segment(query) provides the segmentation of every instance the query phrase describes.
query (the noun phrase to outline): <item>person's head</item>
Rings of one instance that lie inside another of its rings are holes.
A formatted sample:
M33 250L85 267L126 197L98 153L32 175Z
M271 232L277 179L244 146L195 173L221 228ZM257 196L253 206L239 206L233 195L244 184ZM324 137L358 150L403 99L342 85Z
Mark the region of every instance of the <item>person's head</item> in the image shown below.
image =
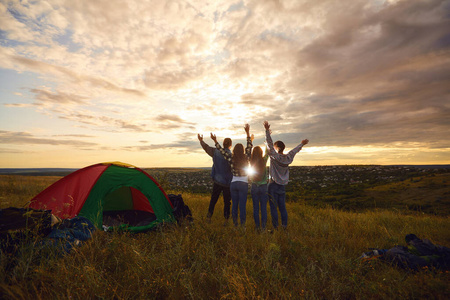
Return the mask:
M239 143L235 145L233 149L233 163L235 168L241 169L247 166L247 159L244 151L244 147L243 144Z
M408 245L411 241L412 241L420 239L414 234L409 234L405 236L405 240Z
M264 157L263 156L263 152L261 147L259 146L255 146L252 151L251 160L252 161L256 160L256 159Z
M244 151L244 149L243 144L239 143L238 143L234 146L233 151L233 156L237 155L238 156L245 154Z
M230 149L232 145L232 140L229 138L225 138L223 142L223 147L226 149Z
M277 152L281 154L282 154L285 148L285 144L281 141L277 141L274 143L274 147Z

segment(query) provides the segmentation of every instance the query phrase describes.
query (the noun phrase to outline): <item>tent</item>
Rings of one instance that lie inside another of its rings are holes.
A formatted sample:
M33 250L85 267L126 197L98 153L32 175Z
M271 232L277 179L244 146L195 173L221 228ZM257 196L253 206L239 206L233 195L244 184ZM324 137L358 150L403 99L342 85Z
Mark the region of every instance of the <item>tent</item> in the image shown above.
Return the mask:
M116 228L136 232L141 232L149 230L163 222L174 222L173 207L169 198L157 181L144 171L134 166L118 162L112 162L92 165L76 171L64 177L40 193L31 200L29 208L44 210L51 210L52 214L62 219L68 219L77 216L87 217L97 228Z

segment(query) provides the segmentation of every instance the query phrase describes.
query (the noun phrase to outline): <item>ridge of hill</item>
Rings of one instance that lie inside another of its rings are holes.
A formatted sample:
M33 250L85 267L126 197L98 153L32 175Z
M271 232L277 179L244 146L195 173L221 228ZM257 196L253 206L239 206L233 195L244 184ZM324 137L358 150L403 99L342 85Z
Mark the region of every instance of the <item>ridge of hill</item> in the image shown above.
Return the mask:
M19 175L42 176L65 176L79 169L71 168L0 168L0 175Z
M80 168L0 168L0 175L21 175L44 176L65 176L79 169ZM312 166L308 167L298 166L292 166L289 168L317 168L328 167L337 168L360 167L393 167L406 168L429 169L450 169L450 164L441 164L439 165L354 165ZM156 172L166 172L170 173L177 172L193 172L209 170L212 168L210 167L147 167L142 169L149 171L150 170Z

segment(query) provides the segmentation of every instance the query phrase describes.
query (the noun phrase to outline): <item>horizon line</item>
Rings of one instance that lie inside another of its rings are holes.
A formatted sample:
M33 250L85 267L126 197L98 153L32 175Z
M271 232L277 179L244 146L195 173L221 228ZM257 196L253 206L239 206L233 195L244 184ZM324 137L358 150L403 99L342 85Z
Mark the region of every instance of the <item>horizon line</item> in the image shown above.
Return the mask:
M450 168L450 164L325 164L321 165L292 165L289 167L313 167L334 166L449 166ZM22 170L26 169L30 170L39 169L51 169L66 170L81 169L85 167L78 167L80 168L74 167L0 167L0 170L11 170L13 169L18 170ZM140 167L136 166L137 168L144 169L210 169L212 166L206 167L199 167L201 166L195 167ZM89 166L84 166L87 167Z

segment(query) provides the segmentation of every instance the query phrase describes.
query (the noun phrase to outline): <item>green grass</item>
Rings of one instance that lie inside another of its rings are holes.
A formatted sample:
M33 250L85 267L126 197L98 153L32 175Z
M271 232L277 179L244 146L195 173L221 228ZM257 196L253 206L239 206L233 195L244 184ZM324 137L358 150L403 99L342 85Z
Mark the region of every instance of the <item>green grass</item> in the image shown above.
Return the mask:
M450 246L449 218L419 214L403 214L399 212L378 210L357 213L309 206L302 203L288 203L289 222L288 231L279 230L272 233L255 233L250 196L247 207L247 227L245 231L232 226L224 227L223 223L221 198L217 206L211 224L206 223L205 218L209 202L209 195L183 194L184 199L193 213L195 223L178 226L167 226L163 230L141 234L114 234L97 231L91 240L64 257L59 257L50 253L43 255L33 247L24 245L16 266L6 272L7 258L3 253L0 259L0 293L6 299L152 299L156 298L183 299L282 299L291 298L324 299L417 299L425 298L444 299L450 298L449 273L425 270L413 273L376 260L361 265L357 258L369 248L389 248L398 244L404 244L404 236L410 232L441 245ZM34 195L35 189L51 182L43 183L42 178L18 177L19 183L10 178L0 182L3 187L13 185L10 194L2 192L1 207L21 206ZM4 199L15 199L16 203L3 204ZM32 185L25 189L22 184Z

